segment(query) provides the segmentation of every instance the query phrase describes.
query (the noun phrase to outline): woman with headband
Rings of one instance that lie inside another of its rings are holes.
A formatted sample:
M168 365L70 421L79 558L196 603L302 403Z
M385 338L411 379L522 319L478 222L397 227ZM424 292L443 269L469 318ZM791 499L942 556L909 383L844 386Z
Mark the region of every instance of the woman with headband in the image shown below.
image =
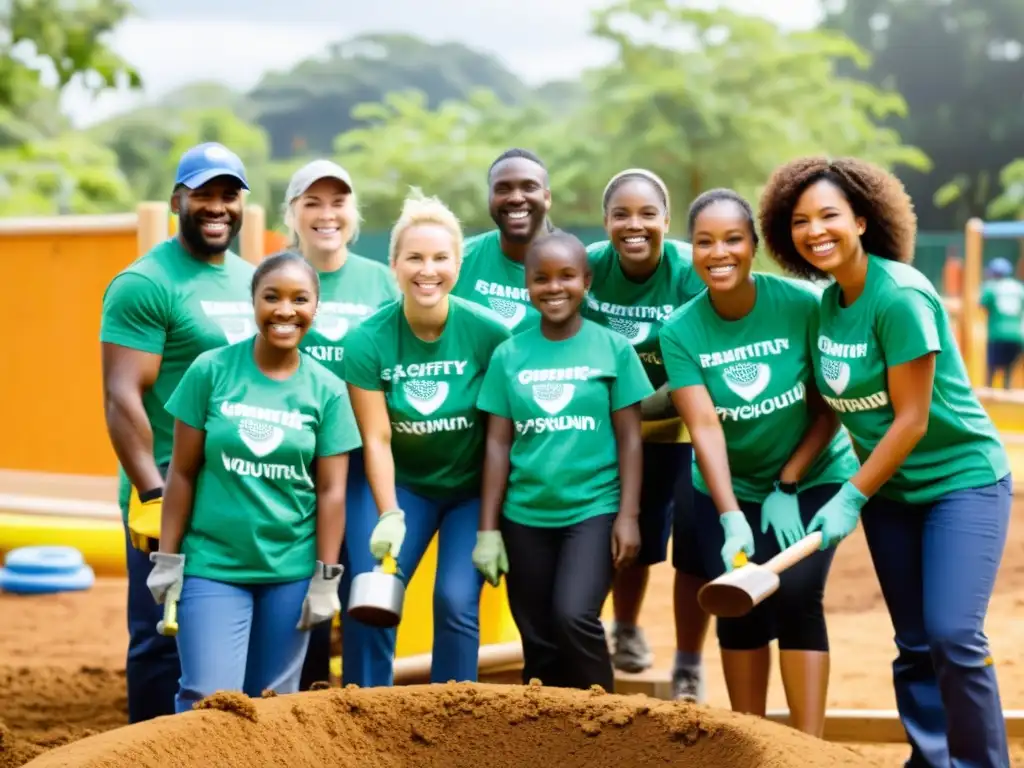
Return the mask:
M666 373L660 350L659 330L670 313L704 290L704 285L694 272L688 243L667 239L670 220L669 194L663 180L646 169L629 169L614 175L603 193L604 226L609 239L588 247L594 277L585 306L586 316L624 335L639 355L655 394L642 402L643 468L640 510L641 549L635 563L618 571L614 583L613 664L620 670L637 673L651 666L654 657L637 622L651 566L666 560L669 539L674 523L673 550L677 651L673 672L673 695L678 700L699 701L703 698L701 651L709 619L697 603L697 592L706 580L689 515L691 449L689 438L668 397Z

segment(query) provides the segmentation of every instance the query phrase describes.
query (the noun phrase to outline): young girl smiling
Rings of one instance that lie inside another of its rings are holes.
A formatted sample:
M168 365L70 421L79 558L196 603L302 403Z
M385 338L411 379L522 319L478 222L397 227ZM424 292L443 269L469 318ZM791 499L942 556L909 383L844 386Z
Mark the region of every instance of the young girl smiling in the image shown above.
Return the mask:
M558 231L535 240L525 256L525 274L531 302L540 314L540 323L502 343L495 352L478 399L479 408L489 414L478 545L473 560L489 580L506 570L510 608L523 639L524 682L536 677L549 686L584 688L598 684L611 691L614 686L612 663L599 614L616 570L635 560L641 542L638 523L642 460L640 401L654 392L635 350L622 335L583 318L579 311L592 278L584 245L572 235Z

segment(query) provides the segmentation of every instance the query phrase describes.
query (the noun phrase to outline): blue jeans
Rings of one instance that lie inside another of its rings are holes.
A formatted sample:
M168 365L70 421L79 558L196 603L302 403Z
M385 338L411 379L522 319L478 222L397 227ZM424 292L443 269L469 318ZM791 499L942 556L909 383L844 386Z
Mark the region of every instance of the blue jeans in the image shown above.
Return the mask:
M892 666L898 710L913 751L907 768L1004 768L1009 765L1007 739L996 675L983 625L1006 540L1012 499L1012 481L1009 474L994 485L951 493L930 504L910 505L875 497L864 507L862 518L869 549L894 629L898 655Z
M296 629L310 579L274 584L238 585L194 577L185 577L178 612L179 629L177 639L182 671L175 707L176 712L190 711L196 702L218 691L239 691L257 699L266 688L281 694L296 693L310 633Z
M398 486L397 503L404 510L407 532L397 560L400 574L406 583L411 580L434 534L438 534L438 552L433 601L434 629L431 674L431 682L442 683L450 680L476 682L478 672L479 638L479 604L483 578L473 565L471 557L479 522L479 499L430 499ZM343 614L342 674L344 684L354 683L362 687L389 686L393 684L393 664L397 634L396 630L371 627ZM346 569L342 603L347 606L348 586L355 575L371 571L377 564L369 550L370 535L378 520L378 511L370 493L364 493L361 504L348 505L344 553Z
M181 673L177 646L174 638L160 635L155 628L163 616L163 609L154 600L146 582L152 568L149 556L131 546L125 525L126 564L128 580L127 619L129 638L126 665L126 680L129 723L136 723L175 713L175 698Z

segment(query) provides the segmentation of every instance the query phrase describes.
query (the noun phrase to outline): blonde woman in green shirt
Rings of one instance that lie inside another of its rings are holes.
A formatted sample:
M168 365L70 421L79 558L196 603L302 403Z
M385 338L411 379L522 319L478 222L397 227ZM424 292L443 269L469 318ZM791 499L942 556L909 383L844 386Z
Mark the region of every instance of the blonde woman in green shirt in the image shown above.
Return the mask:
M411 579L435 534L438 542L433 604L434 610L431 682L476 681L478 668L480 592L484 581L474 568L471 556L476 539L486 419L476 406L477 395L495 348L510 335L497 318L478 306L449 294L461 267L463 241L459 221L441 201L415 193L408 198L390 236L390 262L402 295L369 318L347 337L344 373L364 444L365 469L370 491L350 512L347 555L353 575L370 571L388 554L396 560L401 576ZM343 648L343 680L365 687L392 684L396 631L368 626L346 618Z
M349 453L361 444L342 381L297 348L313 321L319 290L316 272L299 254L284 252L265 259L253 275L252 294L258 335L253 339L201 354L187 371L165 407L175 419L173 449L163 504L159 551L150 554L154 567L146 583L157 603L179 602L177 643L182 673L175 703L176 712L190 711L196 702L220 690L238 690L256 698L267 688L283 694L297 691L310 628L332 619L339 609L338 584L344 571L338 560L345 527L345 493Z

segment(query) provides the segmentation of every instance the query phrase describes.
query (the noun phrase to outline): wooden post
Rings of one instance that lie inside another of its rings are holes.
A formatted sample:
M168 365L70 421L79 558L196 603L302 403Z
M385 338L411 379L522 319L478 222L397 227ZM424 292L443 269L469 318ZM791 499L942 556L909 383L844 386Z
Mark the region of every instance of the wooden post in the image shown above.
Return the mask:
M962 331L962 351L965 363L973 387L984 386L986 369L985 352L979 333L982 314L980 307L980 296L983 254L983 223L981 219L973 218L966 223L961 315Z
M137 249L140 257L169 237L169 205L164 202L143 202L138 204L137 211L138 222L137 227Z
M260 263L266 254L264 252L265 212L261 205L254 204L246 204L244 211L244 217L241 231L240 256L255 265Z

